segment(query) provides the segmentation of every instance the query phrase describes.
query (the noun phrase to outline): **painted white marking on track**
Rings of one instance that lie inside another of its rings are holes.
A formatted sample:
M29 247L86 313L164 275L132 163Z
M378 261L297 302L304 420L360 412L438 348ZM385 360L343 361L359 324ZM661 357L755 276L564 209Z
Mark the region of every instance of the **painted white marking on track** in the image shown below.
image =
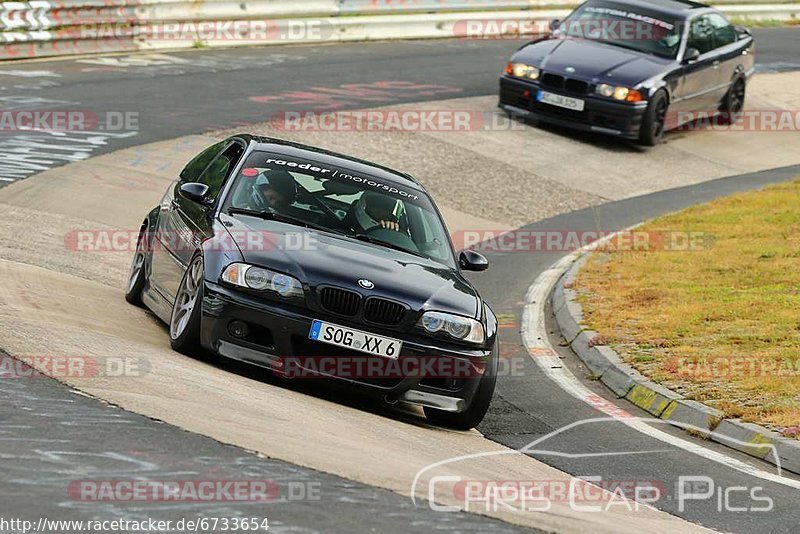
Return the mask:
M56 73L52 71L44 70L0 70L0 75L7 75L11 76L28 78L47 77L61 77L61 74Z

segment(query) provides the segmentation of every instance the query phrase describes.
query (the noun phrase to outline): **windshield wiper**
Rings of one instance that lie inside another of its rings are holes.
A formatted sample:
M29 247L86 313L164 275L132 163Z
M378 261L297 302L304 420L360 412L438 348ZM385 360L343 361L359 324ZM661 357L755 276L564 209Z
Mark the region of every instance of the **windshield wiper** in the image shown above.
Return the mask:
M377 239L368 235L364 234L355 234L353 237L357 240L389 248L403 252L426 259L430 259L429 257L420 253L392 243L383 240Z
M284 223L332 233L340 234L342 233L327 227L297 218L281 214L275 211L260 211L243 208L232 207L227 209L227 213L233 215L238 214L256 217L266 220L271 220Z

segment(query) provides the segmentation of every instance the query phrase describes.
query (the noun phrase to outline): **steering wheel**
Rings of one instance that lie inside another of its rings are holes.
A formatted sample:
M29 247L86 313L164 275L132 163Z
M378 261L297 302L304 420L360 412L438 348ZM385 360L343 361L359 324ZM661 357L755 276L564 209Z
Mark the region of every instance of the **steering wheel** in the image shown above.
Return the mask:
M257 191L256 187L253 187L250 192L249 197L249 203L252 208L258 210L270 209L271 208Z
M318 195L309 191L301 184L297 183L297 187L298 197L308 198L310 200L316 205L321 208L325 215L325 216L330 217L332 222L336 222L337 224L341 224L341 220L331 208L318 198Z

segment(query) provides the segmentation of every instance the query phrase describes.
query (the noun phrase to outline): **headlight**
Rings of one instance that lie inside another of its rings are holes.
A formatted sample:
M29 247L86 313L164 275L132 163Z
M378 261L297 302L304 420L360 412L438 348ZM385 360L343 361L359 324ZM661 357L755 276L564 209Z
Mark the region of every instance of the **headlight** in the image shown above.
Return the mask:
M485 343L485 337L484 327L480 322L470 318L441 312L430 311L423 314L420 320L419 325L430 333L436 333L442 331L446 332L452 337L456 339L473 343Z
M606 97L612 97L614 93L614 87L610 85L606 84L600 84L596 86L596 93Z
M621 101L636 102L644 100L643 96L639 91L622 86L614 86L607 84L597 84L595 91L599 95Z
M522 63L511 62L507 64L506 73L521 78L528 78L532 80L538 79L540 73L538 68Z
M260 291L271 290L286 298L293 297L302 297L304 293L300 281L293 277L263 268L241 263L233 263L226 268L222 275L222 280L237 286Z

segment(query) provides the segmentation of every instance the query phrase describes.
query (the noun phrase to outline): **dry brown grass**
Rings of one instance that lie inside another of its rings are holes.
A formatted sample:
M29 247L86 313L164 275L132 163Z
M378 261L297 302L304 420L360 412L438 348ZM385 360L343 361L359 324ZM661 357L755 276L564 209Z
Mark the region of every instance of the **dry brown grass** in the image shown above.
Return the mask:
M777 428L792 436L800 426L800 180L761 191L735 195L651 221L642 230L654 232L698 232L710 238L700 250L686 251L605 252L592 255L575 283L584 309L586 324L599 332L623 357L643 374L691 398L704 401L731 416Z

